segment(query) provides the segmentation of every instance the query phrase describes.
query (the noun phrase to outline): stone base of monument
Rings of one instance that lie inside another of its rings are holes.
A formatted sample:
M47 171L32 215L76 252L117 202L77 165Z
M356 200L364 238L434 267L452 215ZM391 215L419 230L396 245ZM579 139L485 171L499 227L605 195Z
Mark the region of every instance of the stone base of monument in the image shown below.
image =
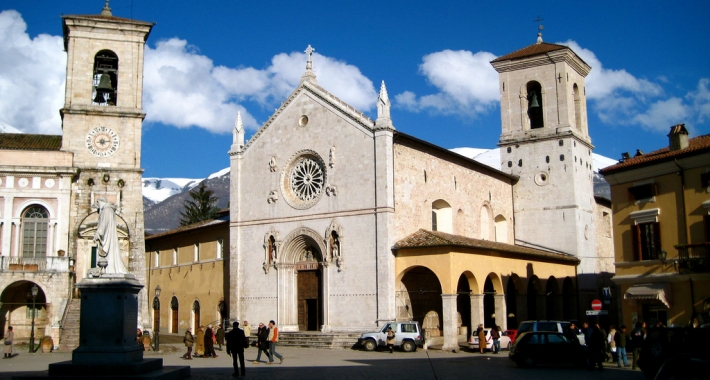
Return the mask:
M143 348L136 345L136 333L138 306L138 293L143 287L133 275L111 274L93 278L86 278L76 285L81 294L80 335L79 347L73 351L71 361L49 364L47 377L22 377L22 379L39 378L61 379L66 378L117 379L180 379L190 376L190 366L163 367L163 361L159 358L143 359Z

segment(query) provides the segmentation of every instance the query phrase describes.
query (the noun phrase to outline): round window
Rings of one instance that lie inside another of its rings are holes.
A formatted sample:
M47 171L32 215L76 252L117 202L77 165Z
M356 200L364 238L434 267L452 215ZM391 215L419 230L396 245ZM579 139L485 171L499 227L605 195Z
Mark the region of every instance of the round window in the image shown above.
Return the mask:
M537 174L536 174L534 178L535 183L540 186L546 186L549 181L549 176L546 172L542 172Z
M321 197L324 191L326 184L326 177L325 164L319 155L315 151L306 150L298 153L288 166L287 165L282 175L283 192L286 196L284 197L287 203L293 207L299 209L304 209L313 206Z
M307 125L309 121L309 118L305 115L304 115L300 117L299 122L299 126L303 127Z

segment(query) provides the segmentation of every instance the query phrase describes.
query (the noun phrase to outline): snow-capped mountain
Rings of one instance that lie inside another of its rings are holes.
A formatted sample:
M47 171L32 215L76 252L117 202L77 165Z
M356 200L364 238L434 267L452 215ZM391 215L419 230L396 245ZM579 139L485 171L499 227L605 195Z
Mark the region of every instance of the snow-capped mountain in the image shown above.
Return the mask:
M200 184L203 180L221 177L230 172L230 168L226 168L211 174L206 178L193 179L187 178L161 178L149 177L143 178L143 186L142 193L144 197L155 203L159 203L173 195L192 190L192 189Z

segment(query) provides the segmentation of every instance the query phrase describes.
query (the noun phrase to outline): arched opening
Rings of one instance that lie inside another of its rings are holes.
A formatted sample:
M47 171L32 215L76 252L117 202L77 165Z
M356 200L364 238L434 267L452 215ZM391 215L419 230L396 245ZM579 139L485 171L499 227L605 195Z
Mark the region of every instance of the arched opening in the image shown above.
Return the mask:
M307 245L303 250L296 262L297 290L298 326L300 331L317 331L322 323L322 302L321 298L322 290L322 268L320 264L322 258L319 249L314 245Z
M486 278L483 290L484 322L483 320L484 327L491 327L495 325L495 300L494 296L496 293L493 283L490 276Z
M541 311L538 305L540 299L539 294L540 282L537 276L533 276L528 279L527 294L527 319L534 320L541 319L539 313L540 311L544 312L544 307Z
M573 85L574 105L574 113L576 128L581 131L582 128L581 103L581 99L578 86L576 83Z
M22 214L22 258L43 258L47 256L47 235L49 218L49 214L45 208L39 205L33 205L26 208Z
M548 278L546 285L546 295L545 299L546 305L546 318L558 320L562 319L562 304L561 295L559 289L559 285L556 278L552 276Z
M192 324L193 328L193 332L197 332L200 325L200 304L198 300L193 301L192 310L192 318L193 322Z
M499 214L495 218L495 241L497 242L508 243L508 225L507 221L505 217Z
M155 332L159 331L160 327L160 301L158 297L154 297L152 306L153 308L153 331Z
M171 299L171 304L170 302L171 310L171 317L170 332L173 333L178 333L179 321L178 315L179 305L178 299L175 295ZM193 333L197 332L193 329Z
M411 310L412 320L418 321L429 337L441 336L441 331L440 329L443 324L441 317L443 309L442 292L442 288L439 280L435 273L423 266L418 266L408 269L402 277L401 282L408 295L411 306ZM427 314L432 316L436 313L436 318L429 318L425 321Z
M49 311L46 296L41 286L31 281L22 280L13 283L6 287L0 296L0 327L4 333L8 326L13 326L13 330L15 334L15 338L24 338L31 336L32 319L34 315L35 327L35 337L40 338L44 335L44 327L49 323ZM35 284L38 288L37 296L33 297L31 290ZM39 342L36 338L35 342Z
M471 310L471 288L469 282L469 280L466 275L462 274L459 278L457 286L457 310L461 317L461 326L465 326L468 335L472 332Z
M563 307L563 320L570 320L577 319L576 306L576 298L574 286L572 279L569 277L565 277L563 284L563 290L562 299Z
M453 233L452 218L452 213L451 206L445 201L440 199L433 202L432 205L432 231L439 231L447 233Z
M118 71L118 58L116 54L109 50L101 50L95 55L94 62L92 97L92 104L97 105L106 105L113 106L117 105Z
M527 83L527 93L528 107L527 112L531 129L544 128L543 111L543 101L541 89L541 85L537 81L532 81Z
M465 236L468 235L466 231L467 226L466 225L465 218L465 214L463 210L459 209L456 214L455 221L456 221L455 226L455 233L459 235Z
M480 240L490 240L490 224L491 214L489 209L487 205L484 205L480 211Z
M518 298L520 294L517 287L520 280L518 276L513 273L509 278L507 283L505 297L506 302L507 318L507 325L509 329L513 329L517 328L519 321L523 321L518 314L518 310L517 306L518 302Z

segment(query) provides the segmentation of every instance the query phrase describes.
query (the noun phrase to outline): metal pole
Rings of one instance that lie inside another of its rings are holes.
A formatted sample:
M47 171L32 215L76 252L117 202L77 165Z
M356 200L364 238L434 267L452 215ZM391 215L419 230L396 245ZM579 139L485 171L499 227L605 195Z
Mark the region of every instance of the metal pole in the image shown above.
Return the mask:
M31 327L30 343L29 346L30 346L29 351L31 353L33 352L34 344L34 337L35 323L36 303L36 294L33 294L32 318Z

